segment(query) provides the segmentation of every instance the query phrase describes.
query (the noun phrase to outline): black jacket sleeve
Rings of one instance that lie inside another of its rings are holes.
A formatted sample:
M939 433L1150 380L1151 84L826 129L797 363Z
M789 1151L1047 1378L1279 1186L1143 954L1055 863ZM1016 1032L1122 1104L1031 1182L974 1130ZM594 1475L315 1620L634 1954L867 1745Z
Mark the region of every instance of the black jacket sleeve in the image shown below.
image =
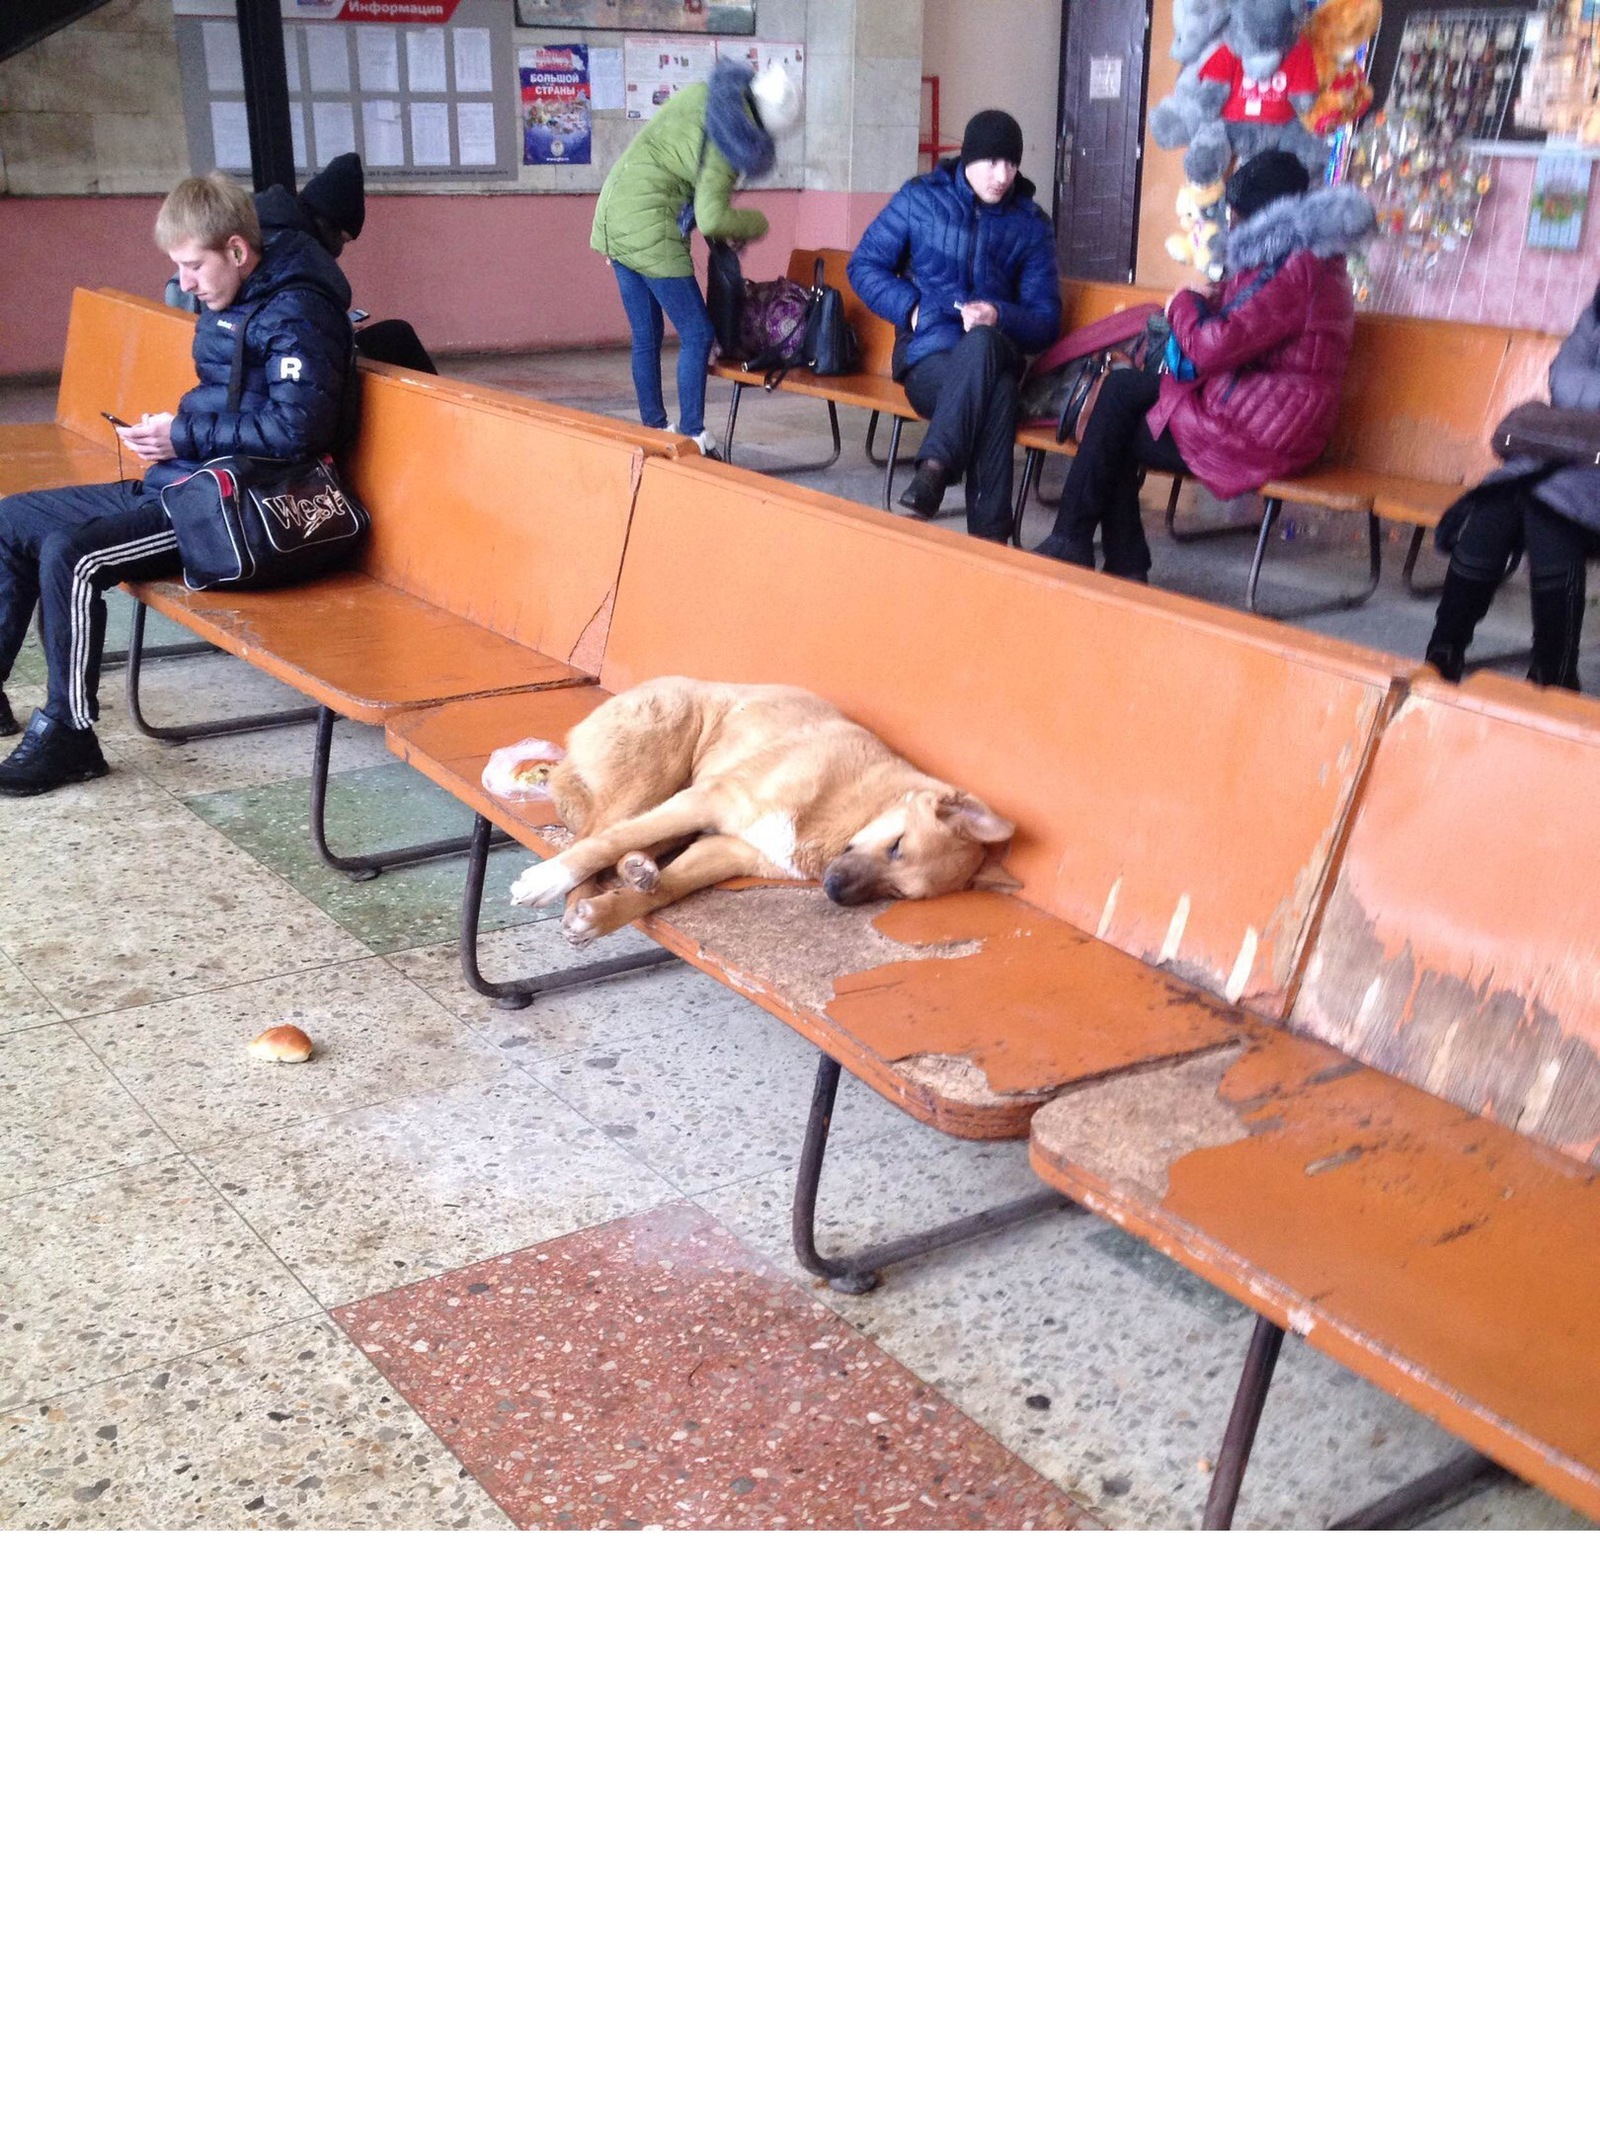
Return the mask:
M181 400L171 436L177 456L196 461L233 452L280 462L317 457L336 446L353 352L352 330L348 318L327 295L313 287L289 286L272 295L249 320L243 404L236 412L191 407L192 394Z

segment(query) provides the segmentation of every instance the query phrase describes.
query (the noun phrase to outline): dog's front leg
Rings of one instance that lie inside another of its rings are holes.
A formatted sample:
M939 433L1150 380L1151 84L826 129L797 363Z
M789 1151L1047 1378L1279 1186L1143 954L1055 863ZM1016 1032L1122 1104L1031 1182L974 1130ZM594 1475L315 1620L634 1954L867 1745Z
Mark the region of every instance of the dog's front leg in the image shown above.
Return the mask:
M541 904L556 901L631 853L692 838L713 827L714 809L708 796L690 787L654 808L578 839L558 856L529 867L512 885L510 899L517 904Z
M579 891L568 897L561 930L574 945L585 944L702 889L744 874L787 880L759 851L735 835L702 836L659 871L645 853L634 852L621 857L618 885L598 892Z

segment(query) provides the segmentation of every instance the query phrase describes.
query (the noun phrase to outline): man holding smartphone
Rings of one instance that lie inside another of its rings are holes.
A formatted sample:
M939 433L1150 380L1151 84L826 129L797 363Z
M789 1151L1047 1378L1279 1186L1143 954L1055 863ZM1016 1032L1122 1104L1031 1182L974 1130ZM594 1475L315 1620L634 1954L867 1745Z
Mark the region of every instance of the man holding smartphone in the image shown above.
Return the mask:
M0 501L0 715L13 731L3 689L36 608L47 661L48 696L17 746L0 764L0 797L30 797L108 773L94 730L105 621L104 591L118 582L173 574L180 558L160 490L211 457L237 453L279 463L314 458L346 440L353 424L355 378L347 282L323 247L297 231L282 230L265 249L250 194L220 173L184 180L166 197L154 236L202 307L193 345L198 384L170 411L127 421L108 411L119 445L139 467L137 479L24 493Z

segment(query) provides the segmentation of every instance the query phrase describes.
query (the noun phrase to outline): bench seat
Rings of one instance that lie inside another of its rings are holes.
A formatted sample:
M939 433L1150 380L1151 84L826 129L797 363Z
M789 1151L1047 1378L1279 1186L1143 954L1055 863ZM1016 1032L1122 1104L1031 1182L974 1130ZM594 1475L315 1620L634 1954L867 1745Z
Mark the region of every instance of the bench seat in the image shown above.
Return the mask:
M1600 1341L1596 1341L1596 1298L1600 1296L1600 1176L1590 1167L1294 1032L1258 1024L1242 1046L1146 1074L1126 1075L1057 1098L1034 1117L1031 1154L1038 1175L1441 1424L1505 1467L1600 1519Z
M0 495L9 496L35 489L109 482L119 478L115 446L87 439L52 423L0 426ZM136 472L136 464L124 459L124 472Z
M459 697L544 689L587 678L565 663L363 574L352 572L277 592L192 592L169 580L129 588L148 608L182 624L211 643L308 695L340 716L375 724L393 713Z

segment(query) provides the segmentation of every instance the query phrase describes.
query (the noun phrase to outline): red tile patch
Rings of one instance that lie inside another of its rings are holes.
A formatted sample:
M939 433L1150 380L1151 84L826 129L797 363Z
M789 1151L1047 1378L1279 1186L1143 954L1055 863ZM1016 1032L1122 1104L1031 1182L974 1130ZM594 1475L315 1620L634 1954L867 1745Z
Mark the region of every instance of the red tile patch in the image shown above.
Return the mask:
M346 1307L333 1315L505 1511L522 1526L564 1528L1023 1528L1079 1525L1078 1508L967 1417L700 1210L679 1202Z

